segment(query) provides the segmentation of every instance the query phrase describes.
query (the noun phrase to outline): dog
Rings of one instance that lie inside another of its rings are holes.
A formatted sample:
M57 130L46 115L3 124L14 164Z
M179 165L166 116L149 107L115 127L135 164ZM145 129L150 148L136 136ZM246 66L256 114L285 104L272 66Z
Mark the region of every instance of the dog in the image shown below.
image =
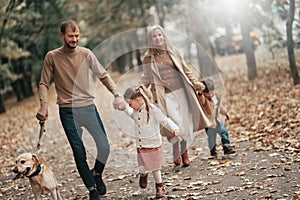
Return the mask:
M21 178L28 177L34 194L35 200L41 200L41 195L51 193L52 197L53 200L62 200L61 196L58 190L58 186L57 181L53 172L46 164L41 162L37 155L30 153L24 153L20 155L19 155L16 161L16 164L12 171L17 175L14 178L14 180Z

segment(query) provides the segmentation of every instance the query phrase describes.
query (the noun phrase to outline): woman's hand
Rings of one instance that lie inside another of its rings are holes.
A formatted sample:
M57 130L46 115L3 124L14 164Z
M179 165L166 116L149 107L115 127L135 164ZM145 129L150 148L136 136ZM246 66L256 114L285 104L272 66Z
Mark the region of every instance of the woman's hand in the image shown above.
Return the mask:
M196 89L199 95L200 94L201 95L205 89L205 85L201 82L200 81L197 85L197 89Z

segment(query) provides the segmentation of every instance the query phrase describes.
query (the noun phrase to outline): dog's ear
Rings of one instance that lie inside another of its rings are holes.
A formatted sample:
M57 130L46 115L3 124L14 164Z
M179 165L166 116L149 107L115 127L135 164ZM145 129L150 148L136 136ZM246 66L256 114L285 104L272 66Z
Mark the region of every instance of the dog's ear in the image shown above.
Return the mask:
M34 162L40 164L41 162L37 155L36 154L32 154L32 158Z

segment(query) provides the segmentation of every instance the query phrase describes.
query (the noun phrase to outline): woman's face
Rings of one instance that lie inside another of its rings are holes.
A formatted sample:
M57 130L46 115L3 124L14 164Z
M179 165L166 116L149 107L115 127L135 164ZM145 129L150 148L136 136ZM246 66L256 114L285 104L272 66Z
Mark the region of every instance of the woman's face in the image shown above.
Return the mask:
M159 29L155 29L154 31L153 29L152 36L152 43L155 47L160 48L164 48L165 44L165 41L164 36L161 30Z

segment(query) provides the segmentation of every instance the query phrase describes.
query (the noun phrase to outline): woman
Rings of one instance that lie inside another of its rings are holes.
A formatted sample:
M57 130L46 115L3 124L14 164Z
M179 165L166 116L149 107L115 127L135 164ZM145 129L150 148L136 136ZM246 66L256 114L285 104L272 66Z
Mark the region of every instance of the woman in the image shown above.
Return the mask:
M180 141L174 141L174 136L168 130L164 129L161 131L162 135L167 137L169 141L173 143L173 155L174 163L177 167L182 162L184 167L190 166L187 150L187 142L191 142L193 138L193 132L210 126L211 123L204 113L197 99L196 90L203 90L205 86L194 77L192 72L187 65L183 58L179 53L172 45L168 39L162 27L157 25L150 29L148 37L148 47L143 60L143 74L141 82L147 87L150 87L153 97L153 102L169 117L179 126L182 140Z

